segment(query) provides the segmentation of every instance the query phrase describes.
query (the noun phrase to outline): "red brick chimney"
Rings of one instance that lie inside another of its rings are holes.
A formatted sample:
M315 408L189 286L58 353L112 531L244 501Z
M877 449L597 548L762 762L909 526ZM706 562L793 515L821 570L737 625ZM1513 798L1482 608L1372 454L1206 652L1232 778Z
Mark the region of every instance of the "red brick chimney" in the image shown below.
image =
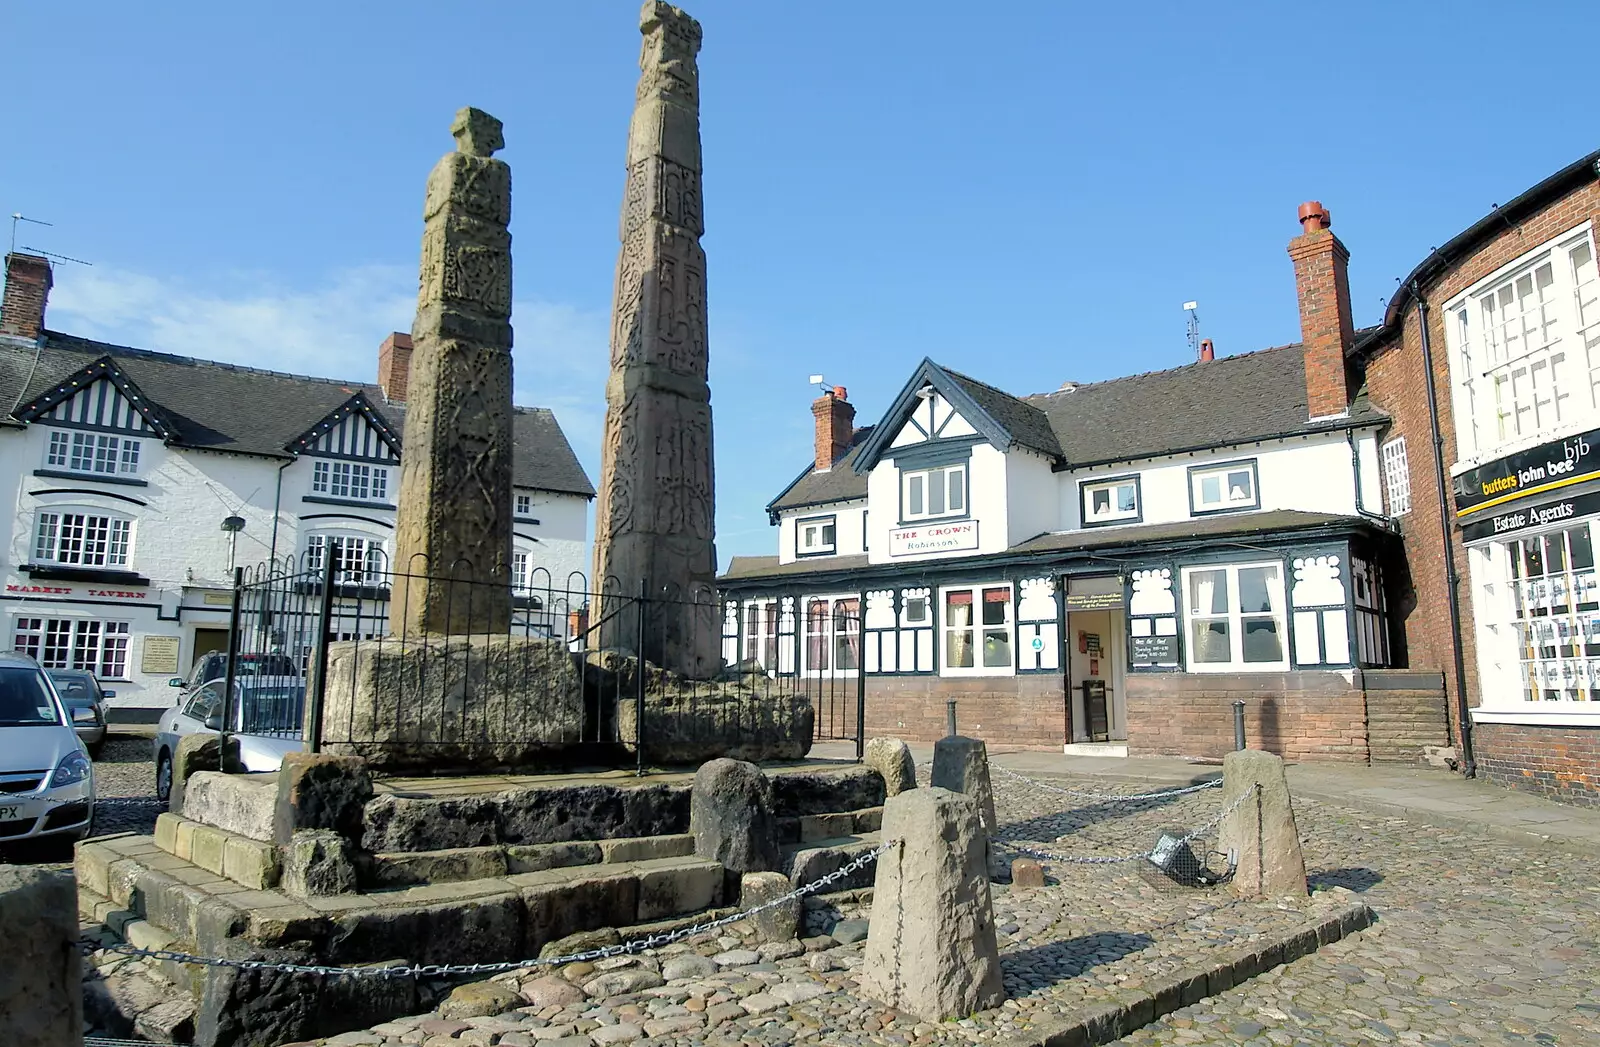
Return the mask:
M848 452L853 438L855 409L847 400L846 387L835 386L812 403L812 411L816 419L815 434L815 467L817 471L826 471Z
M0 335L10 335L35 340L43 330L47 299L53 282L51 267L47 257L12 252L5 257L6 269L3 303L0 307Z
M1331 214L1318 200L1301 204L1298 215L1304 231L1289 243L1288 251L1295 268L1304 355L1309 414L1311 418L1336 416L1347 412L1350 398L1349 379L1345 355L1354 338L1347 270L1349 251L1331 230Z
M392 403L404 403L406 399L413 344L411 335L395 331L385 339L378 350L378 381L386 400Z

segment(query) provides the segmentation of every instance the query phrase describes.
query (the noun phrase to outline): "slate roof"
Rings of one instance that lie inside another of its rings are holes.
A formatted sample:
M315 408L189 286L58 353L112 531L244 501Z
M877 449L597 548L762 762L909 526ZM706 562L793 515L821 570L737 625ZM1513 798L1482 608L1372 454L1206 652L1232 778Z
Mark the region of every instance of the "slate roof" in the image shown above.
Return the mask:
M813 463L808 465L798 478L775 500L767 506L769 513L777 510L861 499L867 496L867 475L855 472L853 464L873 431L874 426L854 429L849 451L825 473L816 471Z
M1054 457L1062 456L1062 446L1049 417L1039 406L948 368L942 368L973 400L984 411L1011 434L1012 438L1022 445Z
M404 433L404 406L387 403L377 384L301 376L125 347L48 331L38 355L32 342L0 342L0 397L8 424L17 425L12 413L102 357L111 357L120 371L139 388L172 433L172 445L223 452L285 458L288 445L360 391L395 433ZM592 497L595 491L553 414L545 408L517 408L513 421L514 485Z

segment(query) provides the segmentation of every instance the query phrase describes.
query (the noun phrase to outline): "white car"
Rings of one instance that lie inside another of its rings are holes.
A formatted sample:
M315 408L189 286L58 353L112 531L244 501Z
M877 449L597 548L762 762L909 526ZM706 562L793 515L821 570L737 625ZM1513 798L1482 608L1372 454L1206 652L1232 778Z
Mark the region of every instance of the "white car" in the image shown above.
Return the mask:
M239 741L241 759L247 772L277 771L285 754L303 749L301 725L306 693L305 682L297 677L246 676L235 679L229 733ZM214 679L182 694L176 707L161 716L153 744L157 795L164 801L170 797L174 757L180 738L195 733L218 734L223 724L222 702L225 680Z
M95 800L93 765L65 706L44 671L28 655L0 652L0 845L42 838L76 841L89 835Z

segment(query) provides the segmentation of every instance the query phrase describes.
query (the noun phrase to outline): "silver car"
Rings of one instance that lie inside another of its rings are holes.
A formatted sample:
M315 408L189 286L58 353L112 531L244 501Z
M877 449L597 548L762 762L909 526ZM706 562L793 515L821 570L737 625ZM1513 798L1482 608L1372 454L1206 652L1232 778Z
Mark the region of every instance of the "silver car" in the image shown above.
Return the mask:
M93 673L87 670L49 669L47 674L66 707L79 737L83 741L92 759L99 759L107 733L106 701L115 696L115 692L104 689Z
M29 655L0 652L0 845L41 838L77 841L89 834L94 808L94 768L64 704L44 672Z
M235 679L229 733L239 739L240 757L247 771L276 771L286 753L302 750L301 729L305 698L305 682L297 677L252 676ZM180 738L196 733L219 734L223 723L222 698L226 681L217 679L192 688L181 696L176 707L160 717L153 745L156 794L163 800L170 798L174 758Z

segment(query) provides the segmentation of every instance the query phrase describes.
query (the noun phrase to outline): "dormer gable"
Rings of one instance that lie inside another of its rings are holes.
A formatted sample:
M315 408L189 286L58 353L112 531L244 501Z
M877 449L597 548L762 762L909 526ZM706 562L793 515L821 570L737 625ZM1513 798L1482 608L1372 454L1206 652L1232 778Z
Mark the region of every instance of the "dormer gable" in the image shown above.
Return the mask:
M387 463L398 462L401 450L400 434L363 394L359 391L301 435L290 441L284 450L305 456L335 458Z
M129 377L118 368L111 356L102 356L15 410L12 415L21 421L153 436L166 440L176 435L175 429Z

